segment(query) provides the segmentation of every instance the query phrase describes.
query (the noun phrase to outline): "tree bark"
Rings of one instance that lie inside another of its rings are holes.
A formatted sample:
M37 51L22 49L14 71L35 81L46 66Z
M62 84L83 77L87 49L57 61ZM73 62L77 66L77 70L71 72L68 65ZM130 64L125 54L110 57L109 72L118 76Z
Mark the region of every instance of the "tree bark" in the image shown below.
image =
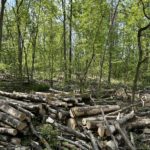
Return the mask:
M1 0L1 4L0 17L0 62L2 58L1 58L2 44L2 38L3 32L2 34L3 28L3 20L4 14L5 4L7 0Z
M74 107L70 109L70 115L72 118L82 116L88 116L92 115L101 114L101 108L102 108L104 112L109 112L114 111L120 109L120 106L116 105L98 105L94 106L80 107Z
M21 121L25 120L27 116L23 113L16 109L12 107L7 104L1 104L0 102L0 110L18 119Z
M66 0L62 0L62 4L63 14L63 41L64 55L64 81L67 82L67 52L66 37Z
M16 11L14 7L13 8L14 13L16 18L17 34L18 34L17 37L18 35L17 39L18 47L18 69L19 73L18 71L19 75L19 78L22 79L22 65L23 61L22 63L23 59L23 52L24 42L21 31L21 23L20 12L20 8L23 3L24 0L21 0L20 2L17 0L15 0L16 4Z
M8 128L0 127L0 133L2 134L6 134L13 135L13 136L17 135L17 130L12 128Z
M141 40L142 33L149 28L150 28L150 21L146 26L139 29L138 32L137 37L138 43L138 47L139 53L138 62L136 68L134 79L132 89L132 103L134 102L135 98L135 93L137 89L137 84L139 77L140 70L142 63L144 63L147 59L147 57L143 58L143 52ZM144 4L142 0L141 1L142 3L144 16L149 20L150 20L150 18L146 13Z
M1 121L19 130L23 130L27 125L27 124L20 121L16 119L11 116L8 115L8 114L1 112L0 113L0 121Z
M69 57L69 64L70 62L69 67L69 80L71 80L72 68L72 0L70 0L70 20L69 24L70 28L69 40L70 44Z

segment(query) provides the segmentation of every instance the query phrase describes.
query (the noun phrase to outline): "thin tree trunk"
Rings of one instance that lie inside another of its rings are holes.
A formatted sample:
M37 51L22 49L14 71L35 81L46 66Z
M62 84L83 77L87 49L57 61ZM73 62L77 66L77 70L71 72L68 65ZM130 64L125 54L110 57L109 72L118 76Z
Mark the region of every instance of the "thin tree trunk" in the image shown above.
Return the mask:
M99 75L100 73L99 82L99 89L101 89L101 82L103 75L103 67L105 59L106 52L107 48L106 47L108 44L109 40L108 39L111 33L113 27L117 12L119 4L121 0L118 0L118 2L115 8L112 18L111 23L109 27L108 33L105 46L102 57L100 61L100 70Z
M0 62L2 58L1 58L2 44L2 36L3 26L3 22L4 12L6 0L1 0L1 4L0 17Z
M34 68L35 62L36 48L36 43L38 32L38 26L35 32L35 36L33 36L32 47L32 62L31 75L31 80L33 80L34 73L35 67Z
M69 80L71 80L72 68L72 0L70 0L70 33L69 37L70 45L69 58L69 64L70 62L69 67Z
M23 3L23 0L21 0L19 3L18 0L16 0L16 11L14 7L13 6L13 10L16 18L17 31L18 35L17 39L18 37L17 41L18 45L18 66L19 74L19 78L22 79L22 62L23 52L24 42L21 31L21 27L20 16L20 8Z
M66 0L62 0L63 15L63 41L64 39L63 43L64 45L63 44L64 48L64 81L67 82L67 54L66 39Z
M53 42L54 37L53 32L53 20L51 17L50 22L50 31L51 29L50 38L50 43L51 47L49 53L49 72L50 86L53 87L53 81L54 67L54 53L53 49L54 51L53 46L53 44L54 40ZM51 7L51 13L53 13L53 8ZM52 7L52 0L51 1L51 5Z
M113 51L109 50L109 65L108 78L108 85L112 84L111 83L111 79L112 71L112 52ZM113 48L112 47L111 45L109 49ZM112 42L112 41L111 40L111 42Z
M33 24L33 29L32 44L32 60L31 75L31 80L33 81L34 74L35 68L35 63L36 49L37 40L39 27L39 22L40 12L41 0L40 1L39 9L38 12L39 10L38 15L36 18L37 21L35 27ZM34 15L36 15L35 13Z
M22 78L22 61L23 51L23 47L22 44L23 46L23 41L21 32L20 27L20 23L17 22L17 26L18 36L18 55L19 69L19 77Z
M138 59L138 63L137 63L135 75L132 88L132 103L134 102L135 98L135 92L137 89L137 82L139 78L140 68L143 62L144 63L147 59L147 57L143 58L143 53L141 39L142 33L149 28L150 28L150 22L144 27L139 29L138 32L137 36L138 42L139 55ZM150 15L149 17L146 13L144 4L142 0L140 2L142 3L143 11L145 17L149 20L150 20Z
M135 96L135 92L137 89L137 82L139 78L140 68L142 64L143 63L144 63L146 59L143 59L143 53L141 40L141 36L143 32L144 31L148 29L149 27L150 29L150 23L144 27L139 29L138 32L137 36L138 40L138 44L139 54L138 63L137 63L135 75L132 88L132 104L134 102Z
M29 73L28 60L28 50L30 45L29 42L27 48L24 47L25 61L26 75L27 73L28 84L30 81L30 77ZM30 43L30 40L29 41Z

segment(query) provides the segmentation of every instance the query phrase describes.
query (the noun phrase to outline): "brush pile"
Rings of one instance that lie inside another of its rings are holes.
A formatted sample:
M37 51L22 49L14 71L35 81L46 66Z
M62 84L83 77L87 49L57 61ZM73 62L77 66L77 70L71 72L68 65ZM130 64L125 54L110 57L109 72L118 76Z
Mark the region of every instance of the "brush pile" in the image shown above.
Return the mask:
M93 150L113 150L126 149L137 150L137 142L146 143L146 145L150 145L150 117L149 119L150 113L149 109L150 93L143 93L139 101L131 105L121 106L127 102L120 103L120 99L128 100L129 95L122 94L123 92L112 90L108 90L104 92L102 97L99 99L92 98L92 96L88 94L78 94L50 89L50 93L37 92L33 94L20 93L16 92L11 93L0 91L0 150L28 150L32 149L39 150L46 148L49 150L54 149L70 149ZM59 141L59 144L52 148L46 138L43 137L37 128L43 124L51 124L59 133L56 138L56 141ZM29 141L25 144L25 139ZM134 108L135 111L130 110Z

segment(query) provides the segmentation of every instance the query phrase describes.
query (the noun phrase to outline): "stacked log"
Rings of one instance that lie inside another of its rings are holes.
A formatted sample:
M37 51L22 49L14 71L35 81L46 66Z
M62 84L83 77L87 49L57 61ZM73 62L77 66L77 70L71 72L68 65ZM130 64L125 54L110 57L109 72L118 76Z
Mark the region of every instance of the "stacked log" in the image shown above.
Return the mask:
M49 144L39 133L34 125L34 119L39 119L38 124L46 123L50 124L60 131L57 140L60 141L60 149L72 149L95 150L104 149L116 150L123 147L126 149L130 149L135 150L134 137L131 132L137 131L134 129L144 129L144 134L150 134L149 130L150 124L150 119L144 116L149 113L148 111L143 113L131 111L129 110L134 106L143 105L141 101L126 107L121 108L117 103L113 103L107 102L103 97L103 101L93 100L91 96L86 94L76 94L50 89L50 92L48 93L37 92L33 94L21 93L15 92L11 93L0 91L0 149L17 149L21 148L28 149L52 149ZM31 140L29 145L24 145L22 141L23 136L28 138L33 136L37 137L29 140ZM107 92L107 99L110 100L109 93L111 93L111 97L116 94L113 89ZM143 102L146 104L146 101Z
M32 142L31 146L23 146L22 143L22 138L24 138L26 136L33 136L31 135L35 133L30 132L32 131L29 125L29 121L30 122L32 123L32 119L34 119L36 115L42 118L46 111L44 108L45 99L40 97L36 95L32 95L24 93L15 93L17 92L11 93L0 91L0 96L1 94L0 101L0 149L16 149L14 150L21 149L25 149L29 150L32 149L32 145L34 148L36 143Z

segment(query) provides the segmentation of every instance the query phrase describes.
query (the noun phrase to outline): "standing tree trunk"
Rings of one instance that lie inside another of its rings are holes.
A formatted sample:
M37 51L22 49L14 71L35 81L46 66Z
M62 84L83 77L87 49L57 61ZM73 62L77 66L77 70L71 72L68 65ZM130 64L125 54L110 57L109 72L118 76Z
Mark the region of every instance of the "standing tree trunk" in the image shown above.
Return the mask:
M70 33L69 37L70 45L69 58L69 64L70 62L69 67L69 80L71 80L72 68L72 0L70 0Z
M150 28L150 23L144 27L139 29L138 32L137 36L138 40L138 46L139 52L138 63L137 63L135 75L133 83L132 92L132 104L134 102L135 96L135 92L137 88L137 82L139 78L140 68L143 62L144 64L145 60L147 60L145 57L143 60L143 53L141 41L141 36L143 32L144 31L149 28Z
M112 53L113 41L113 37L112 33L113 35L114 24L115 20L111 19L113 18L113 0L111 2L110 18L110 25L112 25L112 30L110 30L110 34L108 38L108 46L109 44L108 51L109 54L108 61L109 66L107 67L109 67L108 72L108 85L112 84L111 83L111 79L112 69Z
M18 37L17 41L18 45L18 66L19 74L19 78L22 79L22 62L23 52L24 42L21 31L21 21L20 8L23 2L23 0L21 0L19 3L18 0L16 0L16 11L14 7L13 6L13 10L16 18L17 31L18 35L17 39Z
M0 60L1 62L1 58L2 44L2 36L3 26L3 22L4 12L6 0L1 0L1 4L0 17Z
M20 23L17 22L17 26L18 36L18 55L19 69L19 77L22 78L22 63L23 49L23 41L20 27Z
M108 63L109 63L108 78L108 85L112 84L111 83L112 69L112 52L114 47L115 39L115 35L114 37L115 33L115 19L113 15L116 15L115 16L116 18L117 14L117 10L119 5L120 0L118 2L115 9L114 7L113 9L113 2L115 1L112 0L111 5L111 9L112 7L110 14L110 27L111 25L110 36L108 37L109 39L108 38L109 46L109 50L108 48L109 58ZM114 10L114 14L113 14L113 10Z
M64 48L64 81L67 82L67 53L66 38L66 0L62 0L62 4L63 14L63 42L64 46L63 44Z
M50 51L48 52L49 56L48 62L49 60L49 74L50 86L53 87L53 83L54 69L54 41L55 35L53 31L53 19L51 16L50 21L50 29L48 30L52 31L50 33L50 37L49 41L50 45ZM51 0L51 11L52 15L54 13L53 10L53 6L52 8L53 4L53 0Z
M37 40L39 28L39 22L40 12L41 0L38 2L40 3L39 6L38 14L35 13L37 12L33 12L33 18L31 19L35 20L34 19L36 20L36 25L33 21L33 24L32 26L33 26L31 35L32 39L32 59L31 74L31 81L33 81L34 74L35 68L35 62L36 50Z
M150 22L144 27L139 29L138 32L137 36L138 42L139 55L138 59L138 63L137 63L135 75L132 88L132 103L134 102L135 96L135 92L137 89L137 82L139 78L140 68L143 62L144 63L147 59L147 57L143 58L143 53L141 39L142 33L149 28L150 28ZM144 4L142 0L141 0L141 4L142 2L144 16L149 20L150 20L150 18L146 13Z
M110 24L107 37L105 46L101 59L100 57L101 61L100 59L100 65L99 80L99 89L101 89L101 83L103 75L103 67L105 59L106 51L107 50L106 46L108 45L109 39L108 39L112 31L114 24L114 23L116 16L119 4L121 0L118 0L118 1L115 7L113 15L111 20L111 24Z

